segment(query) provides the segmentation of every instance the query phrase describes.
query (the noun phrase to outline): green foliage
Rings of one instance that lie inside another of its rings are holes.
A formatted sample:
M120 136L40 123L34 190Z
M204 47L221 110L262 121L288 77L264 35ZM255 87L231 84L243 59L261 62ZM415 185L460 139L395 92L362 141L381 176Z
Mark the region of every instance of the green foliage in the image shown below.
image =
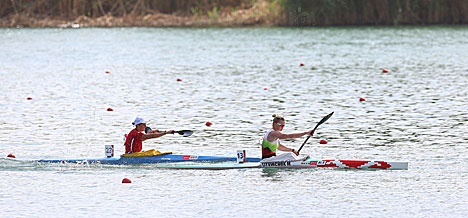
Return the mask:
M214 6L212 10L213 11L208 11L207 14L210 19L218 19L219 16L218 11L218 7L216 6Z
M191 10L192 15L196 16L195 17L195 18L199 18L202 13L201 10L196 7L195 7L191 8Z

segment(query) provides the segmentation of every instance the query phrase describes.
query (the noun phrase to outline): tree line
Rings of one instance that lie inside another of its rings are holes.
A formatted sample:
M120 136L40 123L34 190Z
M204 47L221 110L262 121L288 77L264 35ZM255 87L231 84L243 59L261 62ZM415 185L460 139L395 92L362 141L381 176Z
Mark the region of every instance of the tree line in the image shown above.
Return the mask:
M337 25L429 25L440 24L459 25L468 23L468 0L288 0L284 10L287 15L285 21L286 25L300 25L307 26L316 25L320 26Z
M281 13L259 13L259 16L277 16L269 19L275 21L272 25L287 26L374 25L422 25L445 24L468 24L468 0L0 0L0 19L16 19L21 16L39 19L52 19L73 20L81 16L96 18L104 16L116 17L141 16L158 13L184 17L194 16L199 17L212 15L227 16L235 11L255 8L252 13L256 13L258 6L262 4L263 10L267 10L274 5L280 7Z

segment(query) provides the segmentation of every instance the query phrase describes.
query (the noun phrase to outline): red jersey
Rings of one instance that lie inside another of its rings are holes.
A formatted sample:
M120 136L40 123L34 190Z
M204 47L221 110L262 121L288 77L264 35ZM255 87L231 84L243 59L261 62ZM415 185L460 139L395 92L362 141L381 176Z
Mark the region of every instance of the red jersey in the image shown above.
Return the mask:
M144 135L144 133L140 132L137 131L136 128L132 130L128 135L125 142L125 153L127 153L140 152L142 149L142 135Z

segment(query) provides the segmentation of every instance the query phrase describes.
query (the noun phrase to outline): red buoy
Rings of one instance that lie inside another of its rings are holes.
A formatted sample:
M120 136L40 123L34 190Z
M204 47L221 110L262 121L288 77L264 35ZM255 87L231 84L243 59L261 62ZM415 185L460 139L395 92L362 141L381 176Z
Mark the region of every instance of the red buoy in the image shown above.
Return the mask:
M366 99L362 97L361 98L360 96L359 101L366 101Z
M108 108L107 111L113 111L113 109L112 108Z
M388 73L388 69L383 69L382 72L384 73Z
M304 63L300 63L300 66L305 66L305 64Z
M178 83L179 82L183 80L181 78L177 78Z
M125 177L122 181L122 183L132 183L130 179L126 178Z
M16 158L15 155L11 154L8 154L7 157L12 158Z
M106 74L110 74L110 71L106 71Z
M321 139L323 140L320 140L320 144L327 144L328 143L325 139Z
M31 97L27 97L27 100L32 100L32 98Z
M204 124L207 126L211 126L212 124L212 122L208 121Z
M264 88L264 90L268 90L268 88Z

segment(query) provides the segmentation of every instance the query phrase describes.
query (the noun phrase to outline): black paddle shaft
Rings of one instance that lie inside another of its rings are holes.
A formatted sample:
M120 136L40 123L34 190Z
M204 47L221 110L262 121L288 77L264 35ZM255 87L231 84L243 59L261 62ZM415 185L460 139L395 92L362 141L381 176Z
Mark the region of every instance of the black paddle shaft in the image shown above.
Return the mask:
M189 130L182 130L178 131L174 131L173 134L176 133L180 134L178 135L184 135L182 136L187 137L193 134L193 131ZM146 127L145 129L145 133L149 133L153 130L149 127Z
M331 113L321 119L317 124L313 130L312 132L313 134L318 127L320 125L327 121L334 113L335 112L331 112ZM297 152L299 153L308 140L311 136L308 136L304 142L298 150Z

